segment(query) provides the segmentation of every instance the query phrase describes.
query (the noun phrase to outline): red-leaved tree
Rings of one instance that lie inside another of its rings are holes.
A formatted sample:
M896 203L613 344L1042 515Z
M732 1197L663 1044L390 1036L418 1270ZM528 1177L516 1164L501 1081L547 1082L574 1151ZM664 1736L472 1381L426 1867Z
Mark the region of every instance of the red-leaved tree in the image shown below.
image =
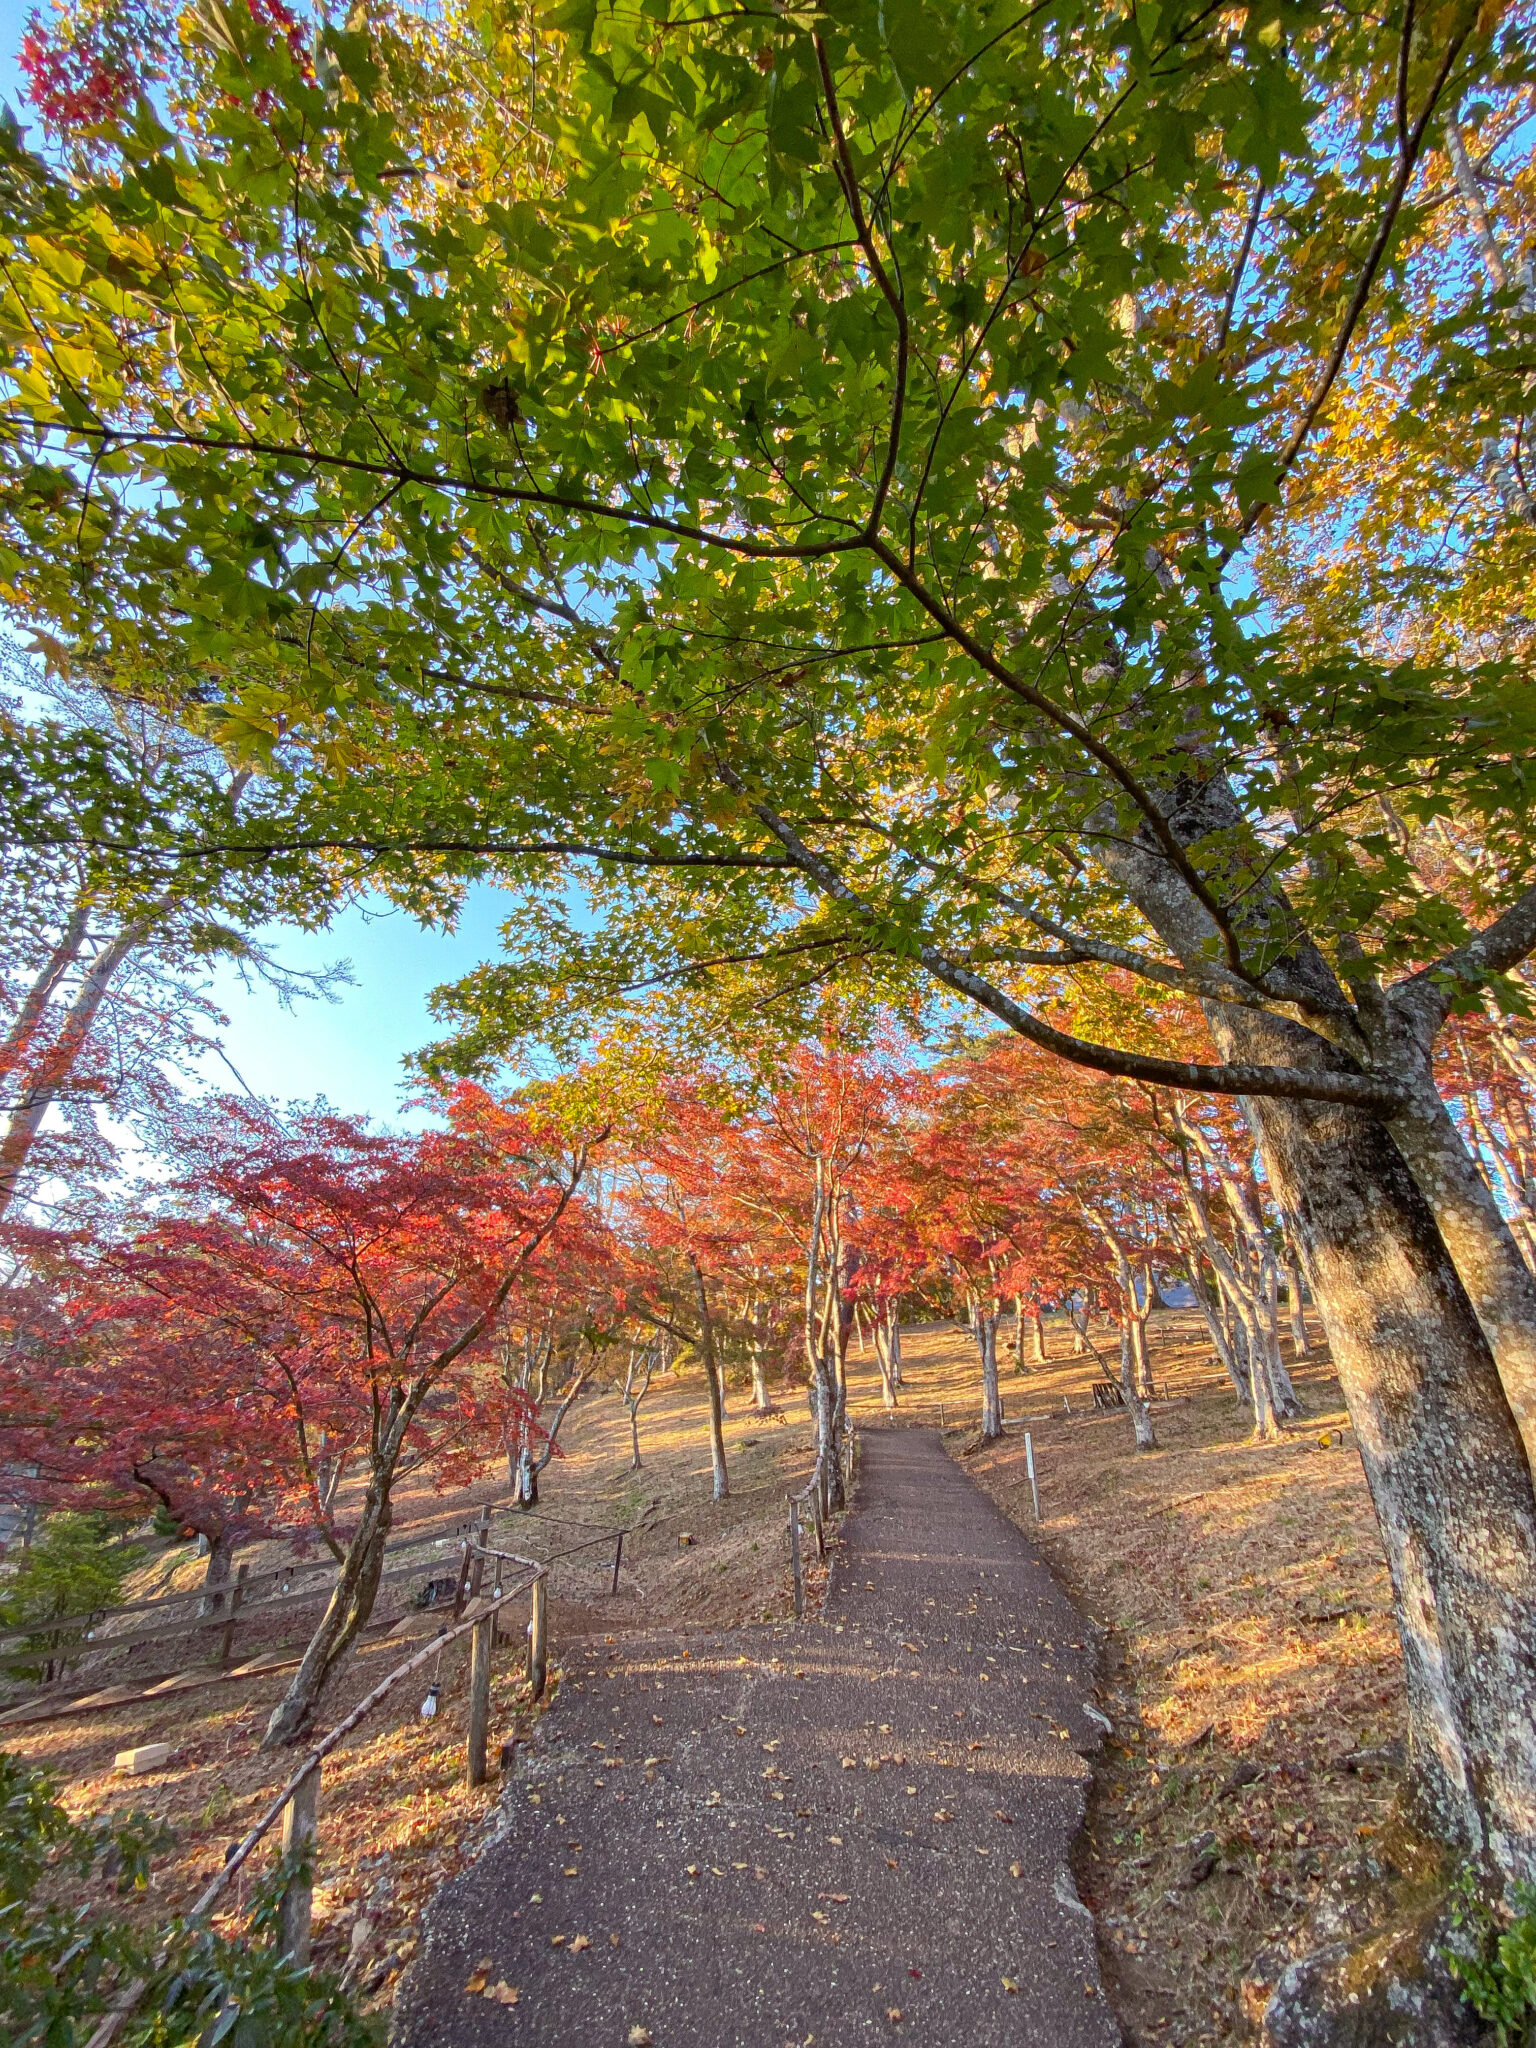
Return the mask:
M69 1328L42 1399L57 1458L78 1460L95 1444L98 1479L149 1487L174 1507L199 1488L233 1502L244 1488L267 1520L309 1529L337 1558L337 1582L292 1683L268 1723L268 1747L297 1739L375 1604L398 1477L428 1465L441 1485L472 1478L529 1419L510 1412L527 1399L497 1369L496 1344L521 1288L536 1287L562 1228L582 1222L577 1194L590 1153L548 1114L464 1083L442 1097L443 1125L417 1134L386 1132L318 1107L280 1120L264 1106L229 1098L189 1114L177 1137L176 1170L160 1221L112 1244L71 1251L56 1279ZM357 1481L343 1522L335 1482L344 1460ZM282 1444L264 1463L256 1450Z

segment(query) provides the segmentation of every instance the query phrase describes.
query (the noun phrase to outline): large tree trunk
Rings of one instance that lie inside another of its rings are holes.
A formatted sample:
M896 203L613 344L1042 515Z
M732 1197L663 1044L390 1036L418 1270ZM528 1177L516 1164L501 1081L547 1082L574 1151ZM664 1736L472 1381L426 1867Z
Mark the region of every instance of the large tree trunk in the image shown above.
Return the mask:
M1441 1835L1491 1860L1504 1878L1536 1878L1536 1504L1522 1443L1483 1333L1422 1196L1385 1130L1357 1111L1329 1106L1268 1102L1253 1105L1270 1181L1292 1220L1353 1421L1386 1550L1403 1646L1415 1774Z
M1524 1445L1485 1335L1423 1194L1385 1127L1363 1111L1333 1104L1250 1097L1243 1108L1259 1139L1266 1174L1321 1314L1357 1438L1385 1549L1404 1659L1415 1788L1437 1834L1491 1866L1505 1882L1536 1879L1536 1507ZM1191 965L1218 939L1210 920L1160 854L1122 840L1104 842L1104 857L1167 945ZM1203 1007L1222 1058L1332 1074L1352 1069L1348 1055L1296 1020L1235 1004L1209 1002ZM1336 978L1279 901L1247 897L1253 933L1302 1002L1345 1025L1351 1012ZM1220 778L1182 793L1177 828L1187 844L1229 824L1236 805Z

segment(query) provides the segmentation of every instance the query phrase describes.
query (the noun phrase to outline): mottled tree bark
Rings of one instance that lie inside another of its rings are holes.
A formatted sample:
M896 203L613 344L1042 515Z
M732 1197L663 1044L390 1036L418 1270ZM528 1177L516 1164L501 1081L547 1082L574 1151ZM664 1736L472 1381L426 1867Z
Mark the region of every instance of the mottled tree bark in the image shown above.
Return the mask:
M972 1318L981 1364L982 1400L981 1433L985 1440L994 1440L1002 1436L1003 1409L999 1384L996 1343L998 1316L997 1304L979 1302L973 1306Z

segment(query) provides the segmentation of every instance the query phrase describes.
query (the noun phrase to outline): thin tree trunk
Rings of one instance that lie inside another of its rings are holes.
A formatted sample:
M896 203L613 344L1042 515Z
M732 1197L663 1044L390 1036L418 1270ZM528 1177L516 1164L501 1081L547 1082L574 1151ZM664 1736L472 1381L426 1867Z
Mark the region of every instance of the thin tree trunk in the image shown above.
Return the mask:
M888 1411L894 1411L898 1404L890 1345L890 1328L882 1308L876 1315L874 1336L877 1365L880 1377L883 1407Z
M760 1300L755 1300L752 1306L750 1348L754 1410L764 1417L772 1412L772 1403L767 1380L768 1333L769 1326L767 1305Z
M723 1427L723 1407L712 1320L704 1277L696 1259L690 1253L689 1260L694 1276L701 1331L701 1354L708 1394L710 1438L713 1472L712 1498L717 1502L728 1498L729 1488Z
M1265 1360L1275 1412L1282 1420L1295 1419L1302 1414L1302 1406L1284 1362L1279 1339L1278 1294L1278 1267L1272 1249L1266 1245L1263 1255L1265 1338Z
M199 1608L200 1618L206 1618L222 1614L238 1537L236 1531L222 1527L211 1540Z
M1153 1391L1153 1384L1147 1330L1147 1316L1136 1313L1131 1320L1132 1348L1132 1360L1137 1390L1144 1400L1150 1401Z
M283 1697L272 1712L260 1746L266 1751L298 1740L319 1707L332 1674L371 1615L383 1566L385 1546L392 1523L391 1492L399 1448L392 1428L386 1431L387 1451L375 1461L357 1530L349 1545L324 1614Z
M1133 1363L1132 1312L1127 1308L1122 1311L1120 1331L1120 1383L1125 1404L1132 1417L1135 1447L1138 1451L1158 1449L1157 1441L1149 1409L1137 1385Z
M1484 1333L1523 1443L1529 1468L1536 1473L1536 1278L1434 1085L1427 1059L1415 1060L1412 1103L1390 1126L1392 1136L1432 1211L1441 1236Z
M43 1052L23 1082L0 1141L0 1216L4 1215L13 1200L49 1108L66 1089L111 982L121 965L147 935L147 928L135 924L105 946L82 979L54 1042Z
M1031 1311L1032 1339L1032 1363L1039 1367L1048 1363L1048 1349L1042 1313L1039 1307L1035 1306Z
M1002 1436L1003 1411L999 1385L996 1342L998 1315L996 1304L978 1303L973 1307L972 1320L981 1361L982 1391L981 1433L984 1440L994 1440Z
M0 1084L8 1094L16 1091L10 1079L26 1060L50 999L83 950L89 923L89 906L84 900L77 902L53 950L22 1001L0 1047Z
M1299 1264L1288 1248L1284 1263L1294 1355L1298 1359L1311 1357L1311 1350L1306 1324L1302 1277Z
M1246 1406L1250 1397L1246 1376L1239 1371L1234 1350L1230 1343L1226 1326L1202 1270L1202 1257L1199 1247L1190 1249L1187 1269L1191 1288L1204 1319L1213 1347L1231 1382L1238 1399Z

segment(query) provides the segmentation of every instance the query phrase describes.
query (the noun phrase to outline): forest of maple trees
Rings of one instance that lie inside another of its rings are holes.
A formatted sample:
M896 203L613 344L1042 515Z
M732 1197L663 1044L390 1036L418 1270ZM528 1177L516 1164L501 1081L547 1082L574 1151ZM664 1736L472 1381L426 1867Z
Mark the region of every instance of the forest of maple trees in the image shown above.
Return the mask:
M1351 1420L1392 1590L1418 1819L1508 1920L1536 1883L1536 935L1530 411L1536 308L1536 22L1528 5L1053 4L691 10L680 0L384 0L343 13L288 0L53 0L21 33L22 117L0 125L0 824L3 828L0 1485L15 1515L146 1517L205 1539L213 1604L242 1545L276 1541L335 1562L335 1589L264 1739L297 1742L371 1615L402 1481L452 1490L493 1471L527 1510L558 1477L561 1429L596 1387L622 1398L637 1466L657 1374L695 1386L716 1502L730 1498L727 1399L805 1413L837 1492L851 1346L870 1348L885 1408L903 1407L902 1324L957 1318L974 1339L976 1431L990 1445L1050 1339L1091 1360L1131 1459L1158 1448L1150 1317L1172 1298L1195 1318L1258 1446L1305 1417L1291 1369L1321 1336ZM440 1037L410 1061L410 1122L208 1087L234 981L301 1008L345 981L287 966L283 938L380 905L444 929L479 889L504 906L499 951L430 998Z

